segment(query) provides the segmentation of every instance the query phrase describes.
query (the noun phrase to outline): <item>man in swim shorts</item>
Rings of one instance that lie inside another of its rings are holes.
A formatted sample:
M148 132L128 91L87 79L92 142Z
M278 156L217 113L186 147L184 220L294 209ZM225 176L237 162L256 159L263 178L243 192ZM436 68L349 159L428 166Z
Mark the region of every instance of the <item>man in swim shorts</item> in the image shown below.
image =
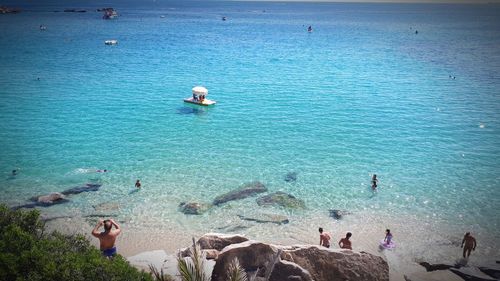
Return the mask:
M476 240L471 234L470 236L470 232L467 232L464 236L461 246L462 249L463 247L463 257L465 258L470 256L471 251L475 251L476 245ZM464 248L464 244L465 242L465 246Z
M320 227L319 229L320 237L320 246L324 246L324 247L328 248L330 247L330 243L331 237L328 233L323 231L323 228Z
M93 236L99 239L100 243L100 249L103 255L108 258L112 258L116 253L116 249L115 244L116 238L121 232L120 226L112 219L104 220L104 221L100 219L96 226L94 228L92 232ZM99 233L99 228L104 225L104 231ZM112 229L113 225L115 228L114 230Z
M338 243L339 247L343 249L348 249L352 250L352 245L350 240L349 239L352 235L352 233L351 232L347 232L346 237L341 239Z

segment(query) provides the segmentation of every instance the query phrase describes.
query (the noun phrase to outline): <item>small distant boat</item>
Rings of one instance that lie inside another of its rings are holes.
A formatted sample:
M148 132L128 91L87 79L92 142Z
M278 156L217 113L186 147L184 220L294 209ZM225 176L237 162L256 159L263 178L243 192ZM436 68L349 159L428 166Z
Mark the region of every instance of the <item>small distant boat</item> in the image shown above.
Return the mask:
M192 89L192 92L193 96L189 98L184 99L184 102L189 103L196 104L204 106L207 106L216 104L216 102L212 100L206 99L207 94L208 96L208 91L205 87L199 86L197 86Z
M41 31L45 31L47 29L46 26L42 25L39 26L41 27L39 27Z
M116 45L118 44L118 40L105 40L105 45Z
M165 15L161 15L160 18L165 18Z

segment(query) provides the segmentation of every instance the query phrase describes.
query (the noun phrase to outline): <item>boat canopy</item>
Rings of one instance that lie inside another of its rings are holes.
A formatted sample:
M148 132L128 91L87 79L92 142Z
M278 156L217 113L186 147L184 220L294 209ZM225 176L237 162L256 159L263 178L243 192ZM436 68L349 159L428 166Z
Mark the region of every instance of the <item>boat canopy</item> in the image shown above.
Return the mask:
M208 91L205 87L199 86L195 86L197 87L192 88L192 93L197 96L204 95L204 96L208 95Z

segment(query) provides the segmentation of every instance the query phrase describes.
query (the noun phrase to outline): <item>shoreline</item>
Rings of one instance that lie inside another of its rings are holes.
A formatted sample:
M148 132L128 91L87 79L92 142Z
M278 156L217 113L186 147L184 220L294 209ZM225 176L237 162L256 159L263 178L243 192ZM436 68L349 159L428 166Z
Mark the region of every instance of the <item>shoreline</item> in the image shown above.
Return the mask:
M430 223L422 223L418 226L420 230L418 234L413 233L413 227L408 227L414 221L404 217L392 218L391 231L397 244L396 249L389 251L379 251L379 241L383 238L382 234L387 226L385 222L390 218L375 216L369 217L364 214L351 214L340 220L318 216L313 219L305 219L301 221L292 221L288 224L277 226L264 224L252 223L250 227L244 230L226 233L239 233L247 237L266 243L284 245L317 245L319 241L319 234L316 226L328 226L324 229L332 234L332 249L338 249L337 241L348 231L353 233L352 241L354 251L364 251L384 258L389 264L391 280L403 280L404 275L426 274L425 269L417 262L442 263L453 264L461 258L460 239L460 234L453 235L443 235ZM130 257L147 252L162 250L170 256L174 256L179 249L187 247L192 244L192 236L196 239L209 232L219 232L213 227L206 226L204 230L193 227L187 224L180 228L176 220L158 224L153 220L142 223L151 226L147 228L140 227L131 222L121 223L123 230L117 241L118 253L126 257ZM98 246L98 241L89 235L94 225L85 218L66 218L48 222L49 229L72 233L82 233L87 236L94 246ZM483 237L478 235L478 250L472 253L469 265L483 265L490 261L499 260L498 247L496 255L489 249L481 248ZM429 237L421 237L427 233ZM429 236L434 233L438 236Z

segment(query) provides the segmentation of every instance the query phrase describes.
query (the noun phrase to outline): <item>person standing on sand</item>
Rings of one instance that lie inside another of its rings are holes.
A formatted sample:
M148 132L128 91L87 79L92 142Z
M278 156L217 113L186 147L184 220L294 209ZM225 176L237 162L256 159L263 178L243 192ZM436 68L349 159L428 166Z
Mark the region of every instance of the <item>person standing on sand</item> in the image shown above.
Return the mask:
M346 237L341 239L338 243L339 247L343 249L348 249L352 250L352 245L350 240L349 240L352 235L352 233L351 232L347 232Z
M135 187L139 189L141 188L141 184L139 179L138 179L135 184Z
M463 258L466 258L466 253L467 255L467 259L470 255L471 251L475 251L476 245L476 240L471 234L470 236L470 232L466 232L462 241L461 248L463 248ZM464 248L464 244L465 242L465 246Z
M324 246L324 247L328 248L330 247L330 243L331 237L329 233L323 231L323 228L320 227L319 229L320 237L320 246Z
M92 232L93 236L99 239L100 243L100 248L102 255L108 258L112 258L117 252L115 245L116 238L121 232L120 226L112 219L104 220L100 219L96 226L94 228ZM104 225L104 232L99 232L99 228ZM112 228L114 225L115 229L113 231Z

